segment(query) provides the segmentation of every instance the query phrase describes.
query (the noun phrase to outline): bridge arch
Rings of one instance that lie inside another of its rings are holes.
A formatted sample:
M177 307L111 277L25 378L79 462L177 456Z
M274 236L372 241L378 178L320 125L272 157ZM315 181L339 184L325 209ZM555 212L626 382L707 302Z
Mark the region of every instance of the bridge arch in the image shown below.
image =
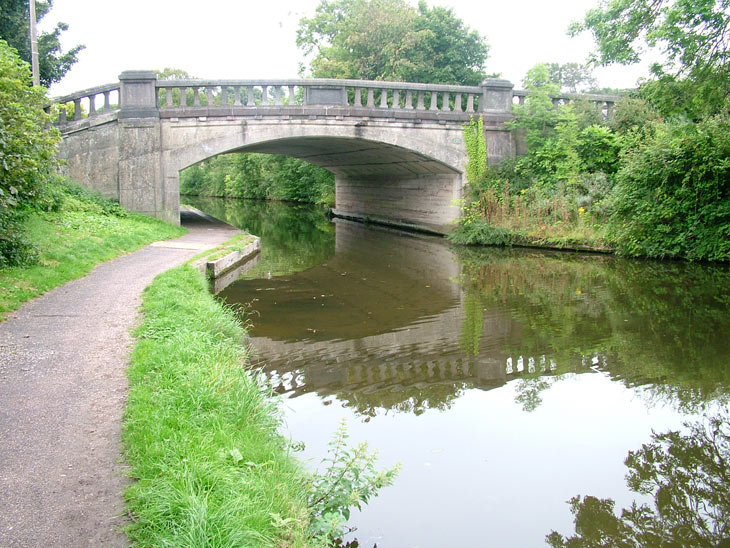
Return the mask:
M290 126L278 120L250 121L243 126L237 121L212 121L208 124L196 123L167 122L162 120L162 170L165 175L165 186L173 194L179 187L179 171L216 155L235 152L253 152L291 156L310 162L334 173L336 189L335 214L346 217L358 218L443 232L450 228L450 224L458 215L457 200L462 197L464 160L461 127L445 130L439 127L434 131L414 131L410 128L391 124L363 124L356 120L338 121L334 124L319 120Z

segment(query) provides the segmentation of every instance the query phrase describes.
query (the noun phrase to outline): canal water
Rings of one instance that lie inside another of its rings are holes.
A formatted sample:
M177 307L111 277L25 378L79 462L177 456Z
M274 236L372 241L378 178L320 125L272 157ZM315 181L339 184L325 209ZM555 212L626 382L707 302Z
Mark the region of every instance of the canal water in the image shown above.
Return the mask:
M693 427L719 418L727 433L727 407L730 384L730 270L725 266L620 259L612 256L517 249L457 249L441 239L398 232L341 220L329 221L317 207L186 198L186 202L263 238L260 262L219 295L228 303L240 303L250 332L255 362L283 399L287 436L306 445L301 457L316 468L340 422L345 419L352 444L364 441L379 452L378 466L403 465L396 482L350 518L356 530L346 538L368 548L519 547L545 546L548 533L576 534L569 499L578 495L612 500L616 515L635 502L656 511L651 477L641 494L629 488L626 475L637 470L636 458L626 463L627 456L653 441L651 435L676 430L689 437ZM684 459L678 439L668 465L660 468L661 455L652 457L656 482L674 486L675 514L692 510L700 483L728 492L730 479L714 478L699 454L709 445L696 435L693 456ZM588 507L580 524L585 535L597 532L606 523ZM722 470L730 451L727 441L719 446L715 469ZM677 486L673 470L687 482Z

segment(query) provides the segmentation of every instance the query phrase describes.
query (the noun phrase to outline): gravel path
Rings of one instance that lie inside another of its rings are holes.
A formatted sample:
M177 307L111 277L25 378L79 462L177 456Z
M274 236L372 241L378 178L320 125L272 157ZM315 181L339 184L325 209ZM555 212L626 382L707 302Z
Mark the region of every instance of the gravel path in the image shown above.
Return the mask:
M66 284L23 306L0 325L0 548L25 548L128 547L127 538L121 530L126 522L123 512L124 466L121 460L121 421L128 385L125 373L132 343L130 332L137 323L142 291L158 274L231 237L239 231L227 225L191 213L182 217L190 233L178 239L153 244L139 251L102 264L86 277Z

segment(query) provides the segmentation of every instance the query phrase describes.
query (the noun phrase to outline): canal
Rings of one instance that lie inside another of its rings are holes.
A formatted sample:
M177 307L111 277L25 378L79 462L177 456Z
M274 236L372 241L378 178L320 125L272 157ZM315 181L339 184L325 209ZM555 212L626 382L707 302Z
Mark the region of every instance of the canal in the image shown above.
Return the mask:
M403 465L396 482L350 518L355 531L346 538L366 548L426 548L496 546L544 547L547 533L576 534L569 500L578 495L613 500L616 515L633 503L645 504L658 521L634 520L632 528L670 527L670 521L686 523L728 519L728 439L706 434L712 421L727 435L727 407L730 384L730 268L717 265L630 260L610 256L519 249L457 248L440 239L326 218L320 209L308 206L184 197L184 202L262 237L262 253L258 263L219 295L227 302L239 304L251 335L252 361L281 396L287 436L304 443L303 458L316 468L341 420L346 420L351 442L366 441L379 451L379 466ZM606 513L588 505L581 507L583 535L608 534L624 525L606 525ZM638 452L654 440L654 447L673 445L673 451ZM680 436L661 442L651 436L676 430ZM722 500L699 500L720 489ZM694 442L683 452L682 440Z

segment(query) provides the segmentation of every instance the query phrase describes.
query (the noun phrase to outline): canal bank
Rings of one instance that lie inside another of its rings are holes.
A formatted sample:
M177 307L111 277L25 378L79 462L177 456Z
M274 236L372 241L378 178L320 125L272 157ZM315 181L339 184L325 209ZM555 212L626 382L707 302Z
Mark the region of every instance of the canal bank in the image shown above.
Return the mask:
M190 232L179 239L159 243L101 265L87 276L64 285L23 306L0 325L0 500L0 546L9 547L127 546L127 538L119 529L126 525L122 495L125 483L125 468L120 462L121 419L128 387L126 374L132 340L130 332L137 323L141 292L159 274L227 240L240 231L193 215L182 220Z

